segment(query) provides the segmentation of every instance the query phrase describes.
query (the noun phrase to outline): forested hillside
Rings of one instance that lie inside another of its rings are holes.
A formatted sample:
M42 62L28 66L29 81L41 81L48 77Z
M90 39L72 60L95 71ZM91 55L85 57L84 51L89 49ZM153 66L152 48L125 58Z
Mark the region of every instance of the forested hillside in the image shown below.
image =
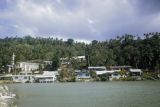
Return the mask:
M160 33L151 33L147 34L144 34L141 38L136 36L130 35L126 35L128 34L113 39L102 41L93 40L90 44L88 44L76 42L72 39L69 39L66 41L50 38L39 38L41 37L34 38L30 36L26 36L22 38L18 37L7 37L3 39L0 39L0 67L1 73L9 63L10 65L11 63L11 59L13 52L16 54L16 63L17 61L38 60L36 59L45 60L52 60L53 57L59 57L57 58L65 57L69 57L81 55L85 55L90 65L95 66L99 66L103 65L107 66L114 65L130 65L134 67L135 68L147 69L153 71L158 71L160 68Z

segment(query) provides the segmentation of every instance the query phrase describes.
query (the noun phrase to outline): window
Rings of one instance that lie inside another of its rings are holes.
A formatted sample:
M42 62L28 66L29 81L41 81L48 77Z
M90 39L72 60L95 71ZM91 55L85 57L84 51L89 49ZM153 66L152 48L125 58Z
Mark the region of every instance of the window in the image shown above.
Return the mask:
M18 76L13 77L16 79L18 79Z
M27 79L27 77L24 77L24 79Z

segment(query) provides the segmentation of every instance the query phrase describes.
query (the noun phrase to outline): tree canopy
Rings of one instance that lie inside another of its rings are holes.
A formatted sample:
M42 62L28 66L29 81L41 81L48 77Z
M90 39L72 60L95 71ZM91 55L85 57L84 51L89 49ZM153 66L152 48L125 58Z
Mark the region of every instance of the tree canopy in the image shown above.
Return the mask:
M41 37L34 38L30 36L26 36L22 38L18 37L7 37L3 39L0 39L0 72L4 71L4 68L9 64L11 64L11 59L13 52L16 54L16 61L20 61L37 60L37 59L44 60L53 60L56 69L58 65L57 61L59 61L60 60L56 58L74 57L73 56L85 55L86 56L88 65L96 66L100 66L102 65L106 66L117 65L130 65L134 67L135 68L147 69L152 71L159 70L160 68L160 33L155 32L157 33L151 33L145 34L142 38L132 35L128 35L128 34L121 36L117 36L117 38L108 40L102 41L93 40L90 44L80 43L81 42L76 42L72 39L68 39L67 41L63 41L62 39L44 38L39 38Z

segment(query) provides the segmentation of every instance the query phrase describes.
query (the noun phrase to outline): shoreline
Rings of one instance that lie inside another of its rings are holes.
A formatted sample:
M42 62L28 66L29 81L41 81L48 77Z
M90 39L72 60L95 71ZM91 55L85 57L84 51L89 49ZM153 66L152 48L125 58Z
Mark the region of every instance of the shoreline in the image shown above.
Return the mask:
M5 84L53 84L57 83L55 84L60 83L102 83L115 82L138 82L147 81L151 81L155 82L160 81L160 79L156 80L139 80L129 81L119 80L113 81L115 80L111 81L83 81L69 82L60 82L46 83L35 83L37 82L29 83L25 83L17 82L2 80L0 80L0 85Z

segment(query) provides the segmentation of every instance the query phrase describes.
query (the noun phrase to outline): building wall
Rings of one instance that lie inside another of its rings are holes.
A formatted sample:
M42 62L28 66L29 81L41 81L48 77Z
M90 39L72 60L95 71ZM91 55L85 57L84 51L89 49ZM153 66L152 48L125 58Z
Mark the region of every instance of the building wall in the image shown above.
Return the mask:
M39 63L32 63L24 62L20 62L19 65L19 69L20 67L22 71L31 71L39 69Z

